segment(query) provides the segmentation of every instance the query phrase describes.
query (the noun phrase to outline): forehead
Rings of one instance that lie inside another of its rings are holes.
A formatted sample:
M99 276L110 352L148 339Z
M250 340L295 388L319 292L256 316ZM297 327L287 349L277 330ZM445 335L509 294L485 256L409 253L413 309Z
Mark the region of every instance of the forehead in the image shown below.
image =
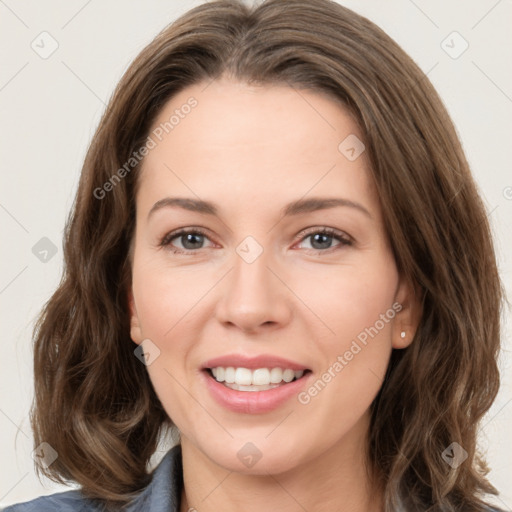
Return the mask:
M162 109L154 122L149 135L156 143L143 162L139 190L144 190L154 198L168 189L202 197L222 191L239 194L240 200L264 196L263 200L278 196L285 202L305 195L329 192L361 196L373 194L364 150L357 159L347 158L347 146L354 146L356 151L361 151L363 136L355 120L344 106L321 93L284 86L253 86L225 79L191 85L169 100Z

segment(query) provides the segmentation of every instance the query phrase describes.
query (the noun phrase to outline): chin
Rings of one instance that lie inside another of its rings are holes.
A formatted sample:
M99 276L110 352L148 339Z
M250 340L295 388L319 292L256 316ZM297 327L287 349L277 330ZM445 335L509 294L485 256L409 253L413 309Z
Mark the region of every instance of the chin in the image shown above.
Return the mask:
M254 441L249 441L247 436L242 440L232 440L222 446L206 447L201 450L217 465L227 470L241 474L254 475L259 475L278 474L286 472L300 465L302 458L297 452L297 446L301 446L300 442L294 443L289 446L283 446L278 438L274 443L263 438L259 440L253 436Z

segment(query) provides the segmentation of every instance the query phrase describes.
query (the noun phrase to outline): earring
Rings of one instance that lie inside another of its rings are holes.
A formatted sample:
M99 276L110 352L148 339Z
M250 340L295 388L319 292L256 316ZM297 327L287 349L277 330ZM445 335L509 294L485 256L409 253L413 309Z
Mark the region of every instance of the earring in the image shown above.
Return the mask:
M402 339L404 339L406 335L406 332L404 331L402 331L400 335Z

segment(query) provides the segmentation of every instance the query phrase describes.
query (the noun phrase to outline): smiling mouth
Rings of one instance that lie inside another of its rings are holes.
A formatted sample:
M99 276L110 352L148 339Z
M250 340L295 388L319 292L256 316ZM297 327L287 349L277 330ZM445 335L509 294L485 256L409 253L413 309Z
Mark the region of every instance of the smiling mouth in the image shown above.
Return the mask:
M240 367L215 367L215 368L205 368L206 373L213 379L222 384L227 388L237 391L245 391L249 392L264 391L284 386L302 378L312 370L294 370L280 367L251 369Z

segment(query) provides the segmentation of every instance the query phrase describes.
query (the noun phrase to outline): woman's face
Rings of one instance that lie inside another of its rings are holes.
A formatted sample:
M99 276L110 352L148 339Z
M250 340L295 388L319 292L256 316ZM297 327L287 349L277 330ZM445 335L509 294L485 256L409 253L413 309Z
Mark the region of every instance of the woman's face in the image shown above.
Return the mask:
M131 336L147 356L147 370L164 408L181 433L182 441L215 463L231 471L261 474L282 472L306 463L321 454L360 451L368 427L369 407L382 384L392 347L401 348L409 343L407 289L400 280L384 228L378 198L372 184L360 131L342 106L317 93L285 87L252 87L223 79L191 86L171 99L161 111L152 129L138 189L131 303Z

